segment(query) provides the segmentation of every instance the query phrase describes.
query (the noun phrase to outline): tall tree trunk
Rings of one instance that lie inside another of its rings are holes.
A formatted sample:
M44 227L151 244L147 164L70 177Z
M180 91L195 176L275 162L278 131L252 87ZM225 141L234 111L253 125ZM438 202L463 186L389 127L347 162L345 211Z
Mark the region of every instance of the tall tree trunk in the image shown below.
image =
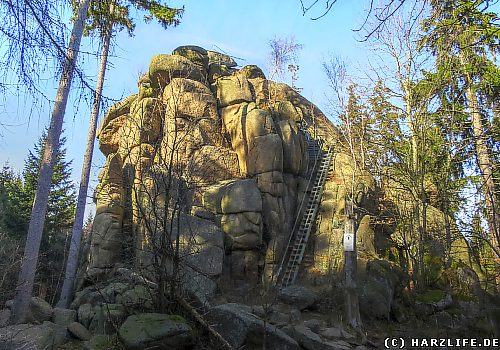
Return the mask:
M57 306L63 308L67 308L72 298L74 290L74 284L80 247L86 201L95 139L103 86L107 65L107 61L113 25L110 19L110 23L106 26L102 40L101 58L92 109L85 152L84 157L80 184L76 210L75 219L72 230L71 241L66 268L65 277L59 300ZM114 4L110 4L110 12L112 13Z
M21 265L13 308L12 319L13 323L21 323L25 320L32 293L39 251L45 219L52 175L61 134L66 106L79 50L90 0L81 0L78 15L73 27L70 41L62 67L62 72L55 101L40 169L37 189L30 219L24 254Z
M489 217L488 219L491 238L494 242L495 247L499 247L498 242L500 239L499 230L498 213L497 211L493 168L485 134L484 127L479 109L478 101L474 90L470 85L466 91L472 122L475 141L476 155L478 163L484 183L484 188L486 204Z
M356 273L357 269L356 235L356 232L353 209L353 201L345 201L345 227L344 231L346 235L351 235L353 238L353 251L345 251L345 260L344 264L345 280L345 295L346 319L349 325L355 329L359 329L362 325L361 321L357 291Z
M483 189L485 197L488 223L491 242L495 252L496 271L500 273L500 218L500 214L498 204L498 200L495 192L494 173L493 165L487 143L487 136L485 132L475 88L471 85L471 80L467 76L467 81L468 85L466 91L467 98L469 105L469 111L472 123L475 142L475 148L477 161L483 180ZM498 288L500 288L500 275L497 279Z
M494 173L494 168L487 142L487 134L485 131L482 119L477 96L476 91L473 85L473 80L469 73L465 73L466 87L466 93L473 130L476 156L478 164L483 180L483 189L485 197L488 223L491 242L495 252L497 267L497 271L500 267L500 234L500 210L498 204L498 199L495 192ZM466 53L460 52L460 61L464 67L468 64Z
M418 287L423 287L424 283L424 263L423 265L425 246L425 234L421 220L422 212L420 206L420 202L423 196L423 183L423 177L420 166L418 154L419 142L417 132L418 120L417 122L415 113L412 111L413 97L413 93L411 87L411 83L408 79L402 83L405 96L405 108L407 124L410 131L410 151L411 163L410 167L411 171L410 174L412 198L412 233L416 227L418 235L416 265L412 267ZM410 66L407 67L407 76L410 77ZM425 211L425 207L422 203L423 208ZM411 60L411 54L408 59Z

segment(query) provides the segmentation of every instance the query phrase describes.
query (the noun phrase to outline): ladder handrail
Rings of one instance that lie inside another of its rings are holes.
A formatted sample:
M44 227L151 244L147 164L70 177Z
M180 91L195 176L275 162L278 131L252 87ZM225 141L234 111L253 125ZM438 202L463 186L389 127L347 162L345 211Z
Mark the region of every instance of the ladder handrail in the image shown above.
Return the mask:
M324 156L321 148L316 157L312 172L309 178L307 190L310 191L307 201L304 214L297 216L280 264L276 278L280 287L286 286L294 282L298 273L299 267L302 261L305 250L312 228L313 223L320 205L325 183L330 169L333 152L333 146L329 146L328 150ZM308 144L308 151L312 149L311 145L316 146L318 141L311 137L308 132L304 130ZM302 210L306 195L303 196L299 209ZM288 259L284 273L281 273L287 257ZM296 233L295 230L300 217L300 224ZM312 188L311 185L314 176L314 182ZM321 157L320 164L317 163Z
M282 283L281 283L283 287L288 285L293 284L298 274L299 268L302 261L310 234L312 230L312 222L307 225L309 226L305 231L305 235L301 237L298 244L300 245L300 252L298 256L296 261L292 262L289 260L289 265L291 264L292 266L286 266L294 269L293 274L288 276L288 281L284 281L286 274L283 278ZM324 184L326 183L326 179L328 175L330 165L333 152L332 151L332 147L330 147L326 155L326 161L327 165L325 168L317 178L319 183L318 182L319 189L317 192L318 196L316 199L312 198L312 203L314 206L311 216L313 221L315 219L320 206L322 194L324 190ZM285 270L285 275L287 272Z
M300 215L297 215L288 240L287 245L284 252L278 269L275 275L273 275L273 280L275 276L277 280L281 273L285 260L286 256L296 229L298 229L297 225L299 222ZM311 173L309 177L308 183L306 188L306 192L309 190L314 173L318 163L319 158L322 158L322 154L321 145L320 146L320 150L317 154L315 158ZM305 135L306 141L308 145L308 153L311 144L318 141L312 138L306 129L302 129ZM298 208L299 212L302 210L307 196L305 193L302 199Z
M316 216L320 204L320 200L329 170L329 166L331 162L332 150L330 147L325 159L321 162L328 165L316 176L315 187L310 195L309 204L313 207L308 209L310 211L303 218L301 226L304 222L302 235L299 234L295 237L295 241L291 251L287 267L281 281L281 287L286 286L291 284L295 281L305 250L312 228L313 222L311 222ZM297 253L293 253L294 249Z

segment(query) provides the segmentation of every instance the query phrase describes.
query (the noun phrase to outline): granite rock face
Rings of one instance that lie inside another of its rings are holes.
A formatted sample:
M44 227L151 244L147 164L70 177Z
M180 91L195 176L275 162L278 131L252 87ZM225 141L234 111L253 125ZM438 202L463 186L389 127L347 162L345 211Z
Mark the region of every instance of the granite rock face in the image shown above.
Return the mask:
M230 278L255 283L264 275L270 276L276 270L291 233L309 184L314 160L309 159L307 138L322 139L322 149L338 144L335 154L335 176L327 184L318 234L330 234L330 222L343 211L342 197L350 191L348 157L341 149L339 133L320 110L288 85L267 80L262 70L255 66L246 66L240 69L231 57L194 46L184 46L176 49L171 55L161 54L153 57L147 74L140 78L137 92L110 107L98 130L99 147L107 159L100 175L94 198L97 206L87 271L87 277L107 276L117 266L151 268L162 243L173 244L181 236L181 260L196 264L199 244L211 245L199 253L216 264L209 268L209 277L215 280L220 275L227 274ZM360 202L364 201L372 179L367 177L365 183L354 189ZM217 238L211 239L215 227L223 233L222 245ZM329 248L317 247L320 255ZM190 266L189 276L199 268ZM174 225L181 216L182 225Z

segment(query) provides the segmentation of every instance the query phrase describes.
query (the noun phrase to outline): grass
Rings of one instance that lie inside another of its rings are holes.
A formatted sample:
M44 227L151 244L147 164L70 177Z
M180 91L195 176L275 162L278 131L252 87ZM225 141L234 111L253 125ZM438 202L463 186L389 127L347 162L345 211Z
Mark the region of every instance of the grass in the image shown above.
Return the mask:
M430 303L437 302L445 298L447 294L448 293L442 290L430 290L416 296L416 301L426 303Z

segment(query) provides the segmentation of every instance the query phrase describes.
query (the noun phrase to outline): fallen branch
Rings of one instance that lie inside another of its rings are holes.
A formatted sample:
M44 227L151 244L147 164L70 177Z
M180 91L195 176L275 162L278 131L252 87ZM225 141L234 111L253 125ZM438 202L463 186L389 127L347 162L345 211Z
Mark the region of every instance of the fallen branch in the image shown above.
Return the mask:
M219 349L234 350L234 347L218 332L209 324L207 323L195 308L188 303L185 299L178 295L177 294L176 299L180 306L181 306L205 329L207 330L209 334L219 345Z

